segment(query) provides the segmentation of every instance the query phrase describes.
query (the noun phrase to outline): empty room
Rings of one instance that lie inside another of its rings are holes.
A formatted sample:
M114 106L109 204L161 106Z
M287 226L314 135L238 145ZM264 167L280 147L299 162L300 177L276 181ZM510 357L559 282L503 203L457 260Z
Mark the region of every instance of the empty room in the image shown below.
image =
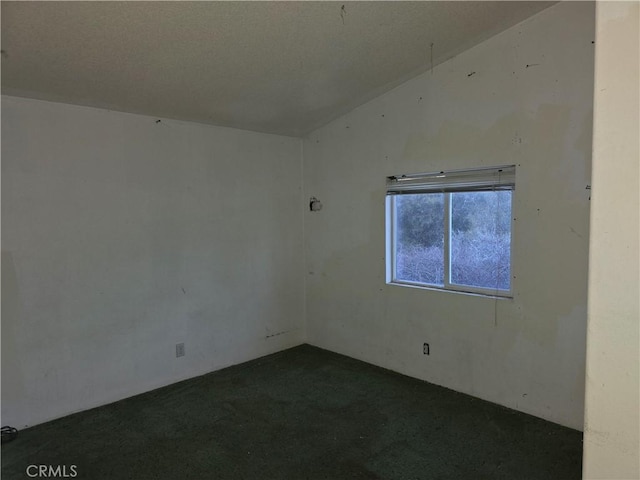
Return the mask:
M1 478L156 479L629 479L640 479L639 189L639 2L444 1L327 1L113 2L1 2L2 305Z

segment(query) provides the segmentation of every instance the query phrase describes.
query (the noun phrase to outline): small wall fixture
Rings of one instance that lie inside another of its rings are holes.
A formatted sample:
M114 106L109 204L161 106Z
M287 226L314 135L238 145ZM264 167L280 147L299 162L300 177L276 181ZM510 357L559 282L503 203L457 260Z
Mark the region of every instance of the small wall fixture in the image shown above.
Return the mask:
M322 203L316 198L311 196L309 205L310 211L320 211L322 208Z

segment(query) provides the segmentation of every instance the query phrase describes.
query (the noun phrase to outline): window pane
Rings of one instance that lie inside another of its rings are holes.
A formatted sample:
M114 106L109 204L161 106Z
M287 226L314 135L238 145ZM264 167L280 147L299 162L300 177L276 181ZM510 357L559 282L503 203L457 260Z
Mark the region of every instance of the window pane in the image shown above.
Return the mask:
M395 196L396 242L396 265L395 280L423 283L442 286L444 274L444 194L421 194L401 195Z
M451 283L490 289L510 290L511 199L512 191L497 191L495 192L477 192L451 193L451 248L450 253Z

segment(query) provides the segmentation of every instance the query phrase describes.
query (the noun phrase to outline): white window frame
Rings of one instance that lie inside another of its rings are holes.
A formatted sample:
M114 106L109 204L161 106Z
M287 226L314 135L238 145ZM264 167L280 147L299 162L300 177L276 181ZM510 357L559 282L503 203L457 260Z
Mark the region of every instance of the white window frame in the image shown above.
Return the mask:
M443 171L430 173L394 176L387 177L386 214L386 249L387 253L386 272L386 283L395 285L486 296L497 298L513 298L513 285L515 276L513 274L513 213L514 193L511 197L511 209L510 234L511 238L509 256L511 275L509 283L509 290L471 286L451 283L451 258L450 253L451 231L451 193L462 192L509 190L515 193L515 164L495 167L486 167L468 170ZM432 284L396 279L397 230L395 200L398 193L410 193L417 194L444 193L444 266L443 285Z

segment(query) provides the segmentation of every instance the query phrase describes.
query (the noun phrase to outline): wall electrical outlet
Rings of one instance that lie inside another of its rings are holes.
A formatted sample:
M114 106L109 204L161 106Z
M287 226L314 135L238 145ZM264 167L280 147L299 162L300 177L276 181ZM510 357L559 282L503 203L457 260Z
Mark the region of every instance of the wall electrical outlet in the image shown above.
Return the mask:
M177 344L176 345L176 357L180 357L185 356L185 347L184 343L179 343Z
M430 355L430 348L428 343L424 343L423 346L423 354L426 355Z

